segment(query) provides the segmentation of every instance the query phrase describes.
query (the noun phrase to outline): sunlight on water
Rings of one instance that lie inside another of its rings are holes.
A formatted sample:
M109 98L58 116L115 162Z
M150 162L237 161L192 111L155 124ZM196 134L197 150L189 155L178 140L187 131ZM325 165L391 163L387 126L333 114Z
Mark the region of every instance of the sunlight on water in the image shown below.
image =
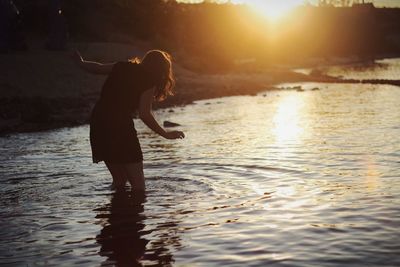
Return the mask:
M377 164L375 160L372 156L366 156L364 170L365 168L365 182L368 189L368 190L373 191L380 187L380 175Z
M399 87L385 85L335 84L302 83L302 91L269 91L257 96L241 96L202 101L183 107L175 107L171 113L163 110L155 112L159 119L179 122L187 137L183 140L175 141L165 140L155 135L139 121L135 121L145 158L144 162L148 196L144 204L130 194L115 194L110 188L111 178L103 164L91 164L87 126L67 128L46 132L14 135L0 138L1 216L0 233L2 237L0 248L0 263L5 266L58 266L62 265L97 266L210 266L400 266L400 170L400 130Z
M273 118L274 123L274 127L271 131L274 133L277 145L281 145L286 143L287 141L291 141L295 142L299 140L300 136L304 130L299 117L305 104L304 99L299 97L295 95L288 95L283 97L282 97L278 104L276 112Z

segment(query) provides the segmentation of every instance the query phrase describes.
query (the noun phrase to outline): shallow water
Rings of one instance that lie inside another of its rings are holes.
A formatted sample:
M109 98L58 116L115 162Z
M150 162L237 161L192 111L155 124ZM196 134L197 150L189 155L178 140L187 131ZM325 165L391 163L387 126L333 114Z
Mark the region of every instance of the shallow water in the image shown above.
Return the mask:
M398 80L400 79L399 74L400 64L400 60L397 58L386 59L378 60L366 65L361 63L359 64L352 64L345 66L337 66L329 67L325 68L325 73L332 76L340 77L344 77L350 79L379 79Z
M323 74L335 77L340 77L340 78L364 80L373 79L398 80L400 79L400 73L399 75L400 65L400 58L388 58L374 61L366 64L362 62L344 65L330 66L320 66L316 69ZM315 69L313 68L300 68L293 71L308 75Z
M400 266L400 252L400 87L383 85L302 84L303 91L273 91L255 96L230 97L201 102L171 111L157 111L158 118L181 123L187 137L183 140L173 141L161 139L137 122L144 153L148 192L145 204L128 194L114 194L110 187L110 177L103 165L91 163L87 126L38 133L18 134L0 139L1 214L0 235L0 263L5 266L115 266L268 266Z

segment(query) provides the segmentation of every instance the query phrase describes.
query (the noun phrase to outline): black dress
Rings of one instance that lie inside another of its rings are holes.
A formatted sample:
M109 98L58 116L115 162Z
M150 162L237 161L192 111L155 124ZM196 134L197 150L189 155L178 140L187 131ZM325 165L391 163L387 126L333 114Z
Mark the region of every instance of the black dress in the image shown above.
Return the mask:
M132 114L138 109L141 94L152 86L152 80L149 75L145 72L140 64L128 62L117 62L103 85L100 98L93 109L90 121L90 140L92 151L93 162L97 163L101 161L105 161L111 163L126 163L141 162L143 157L140 145L134 125Z

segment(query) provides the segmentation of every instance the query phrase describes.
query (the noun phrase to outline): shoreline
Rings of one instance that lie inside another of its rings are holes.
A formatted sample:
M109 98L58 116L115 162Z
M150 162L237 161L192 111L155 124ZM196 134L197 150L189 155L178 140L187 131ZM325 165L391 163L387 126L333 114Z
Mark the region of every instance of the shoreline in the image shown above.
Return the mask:
M91 111L100 93L101 88L106 76L88 74L75 67L72 61L68 58L69 52L65 51L58 52L33 49L26 53L0 54L0 137L15 133L43 131L65 127L72 127L88 123ZM201 74L190 71L181 67L178 62L174 65L177 81L176 94L162 102L153 104L155 109L167 108L190 104L195 101L229 96L244 95L253 95L270 90L280 90L276 86L285 83L314 82L327 83L361 83L390 84L400 86L400 80L381 80L377 79L365 80L341 79L317 73L305 74L296 72L291 69L278 67L256 72L235 72L223 74ZM113 60L123 60L142 53L146 49L124 44L108 43L74 44L87 60L98 60L102 62L109 62Z
M64 97L52 98L36 96L34 97L0 97L1 112L5 115L4 110L8 110L8 114L17 114L6 118L2 117L0 120L0 138L11 134L46 131L66 127L73 127L90 123L89 121L91 110L96 101L91 97L86 98L78 97ZM324 79L305 79L303 80L282 80L274 84L270 84L269 87L242 87L238 85L231 87L223 91L201 90L196 90L196 93L186 95L180 92L164 101L154 104L154 109L165 109L178 106L183 106L191 104L196 101L230 96L249 95L255 95L259 93L271 90L285 90L277 87L279 84L288 83L314 82L319 83L350 83L387 84L400 86L400 80L364 80L360 81L356 80ZM302 92L302 88L287 88L294 89Z

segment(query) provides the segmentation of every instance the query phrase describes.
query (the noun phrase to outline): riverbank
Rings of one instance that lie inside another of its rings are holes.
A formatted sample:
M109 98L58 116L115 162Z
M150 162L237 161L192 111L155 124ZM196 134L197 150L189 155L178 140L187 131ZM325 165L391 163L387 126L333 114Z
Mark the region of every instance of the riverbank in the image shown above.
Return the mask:
M70 59L67 51L57 52L44 50L38 46L32 46L29 51L0 55L0 134L37 131L45 130L62 127L69 127L88 123L91 110L100 92L105 76L88 74L76 67ZM189 104L197 100L236 95L253 95L263 91L276 89L276 85L281 83L310 81L319 82L361 82L357 80L343 80L315 73L308 75L295 72L287 68L273 68L256 72L235 72L227 74L201 74L193 72L181 67L178 60L174 67L177 79L176 94L163 102L155 104L155 108L165 108ZM73 45L70 49L79 49L86 59L107 62L116 61L142 55L149 47L144 44L139 44L135 46L111 43L87 43ZM370 82L382 83L386 81L369 81Z

